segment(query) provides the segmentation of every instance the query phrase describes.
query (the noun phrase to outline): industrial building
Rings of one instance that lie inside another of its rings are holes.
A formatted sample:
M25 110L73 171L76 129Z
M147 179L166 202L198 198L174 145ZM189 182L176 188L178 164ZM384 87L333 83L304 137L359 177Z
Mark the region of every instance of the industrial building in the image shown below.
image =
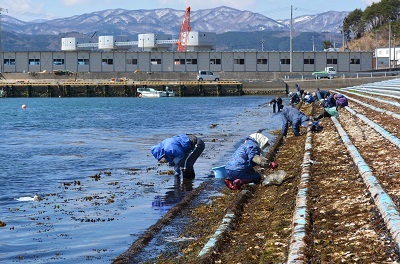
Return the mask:
M268 52L246 51L228 52L206 51L189 51L185 52L167 51L90 51L80 50L75 51L31 52L0 52L3 72L17 73L24 72L62 71L83 72L133 72L137 71L146 72L196 72L200 70L209 70L215 72L290 72L310 72L323 70L327 66L334 66L338 72L369 71L373 69L373 53L360 51L340 52L292 52ZM292 56L292 69L290 69L291 58Z

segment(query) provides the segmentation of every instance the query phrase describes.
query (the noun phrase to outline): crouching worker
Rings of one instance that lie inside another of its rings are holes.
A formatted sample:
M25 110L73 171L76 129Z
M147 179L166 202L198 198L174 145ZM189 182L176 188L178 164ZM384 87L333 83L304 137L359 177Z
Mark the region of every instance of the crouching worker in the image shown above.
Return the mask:
M269 145L267 137L260 133L254 133L247 137L243 144L237 149L228 162L225 168L226 168L227 175L224 181L228 188L235 190L239 190L243 184L254 183L259 183L262 178L260 174L254 170L254 166L258 165L264 167L275 169L279 166L274 162L272 162L261 156L262 149L264 149Z
M183 178L195 179L195 174L193 166L196 161L203 151L205 147L203 140L193 135L180 134L164 140L155 146L151 147L151 152L156 159L160 162L168 162L169 166L174 166L175 176L180 176L182 172Z
M310 119L309 117L295 107L291 105L285 108L284 107L282 118L282 134L283 138L286 138L289 126L291 123L293 134L296 136L300 136L300 127L307 127Z

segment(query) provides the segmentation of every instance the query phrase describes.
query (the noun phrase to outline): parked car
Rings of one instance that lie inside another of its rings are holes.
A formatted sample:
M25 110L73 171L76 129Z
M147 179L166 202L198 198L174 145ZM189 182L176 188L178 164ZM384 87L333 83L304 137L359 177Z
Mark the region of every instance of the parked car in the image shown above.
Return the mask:
M220 76L217 74L212 73L214 72L208 71L199 71L197 76L197 80L200 81L218 81L220 80Z

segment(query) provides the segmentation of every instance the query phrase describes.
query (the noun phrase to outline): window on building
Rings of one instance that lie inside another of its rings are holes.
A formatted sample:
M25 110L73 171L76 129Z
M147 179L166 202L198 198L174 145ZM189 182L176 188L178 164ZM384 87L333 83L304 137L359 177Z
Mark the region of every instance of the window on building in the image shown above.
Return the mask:
M220 65L221 63L221 59L219 59L213 58L215 59L210 59L210 64L214 65L215 64Z
M334 59L330 58L332 59L327 59L327 64L337 64L337 59Z
M244 65L244 59L234 59L234 64Z
M186 59L186 64L188 64L197 65L197 59Z
M175 65L184 65L185 63L185 59L175 59L174 62Z
M257 64L268 64L268 59L257 59Z
M113 59L102 59L102 64L105 65L113 65Z
M162 61L161 59L151 59L151 65L160 65Z
M40 59L29 59L29 65L40 65Z
M290 59L281 59L280 62L280 64L290 64Z
M78 59L78 65L89 65L89 59Z
M137 65L137 59L126 59L126 64L131 65Z
M314 64L314 59L312 59L306 58L308 59L304 59L304 64Z
M360 59L358 58L352 58L354 59L350 59L350 64L360 64Z
M4 65L15 65L15 59L4 59Z
M53 65L64 65L64 59L53 59Z

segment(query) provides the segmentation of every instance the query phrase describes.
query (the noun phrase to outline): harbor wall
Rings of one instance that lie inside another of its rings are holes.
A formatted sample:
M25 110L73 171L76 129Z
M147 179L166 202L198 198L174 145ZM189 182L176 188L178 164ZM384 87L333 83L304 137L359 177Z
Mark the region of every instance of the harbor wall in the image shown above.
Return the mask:
M355 86L395 78L395 76L352 78L316 79L301 79L292 77L284 73L261 73L257 72L251 73L220 73L221 82L217 83L206 82L202 83L196 82L196 73L153 73L149 72L145 73L66 73L62 75L56 75L52 73L2 73L0 83L0 89L6 90L6 97L108 97L132 97L137 96L136 89L142 87L141 83L148 81L154 83L153 88L164 90L166 85L171 90L175 91L178 96L214 96L247 95L266 95L271 94L284 95L295 90L295 84L299 84L302 89L312 92L319 88L327 90ZM120 79L125 81L120 83L114 81Z

